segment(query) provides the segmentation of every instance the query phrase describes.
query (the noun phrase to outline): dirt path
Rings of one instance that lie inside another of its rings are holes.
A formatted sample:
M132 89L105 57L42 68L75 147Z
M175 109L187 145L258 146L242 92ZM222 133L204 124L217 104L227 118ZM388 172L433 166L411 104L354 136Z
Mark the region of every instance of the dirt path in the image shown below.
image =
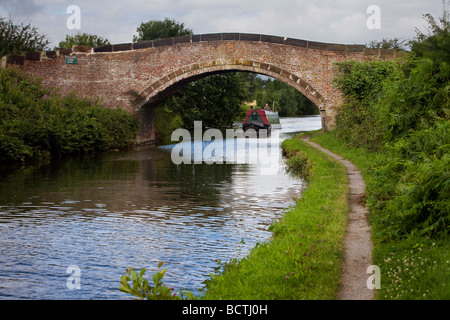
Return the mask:
M364 202L365 189L365 185L360 172L351 162L335 154L313 142L309 141L309 138L305 138L304 141L341 162L347 169L349 180L349 207L347 232L344 242L344 250L345 252L343 270L343 276L340 290L338 293L338 299L343 300L370 300L374 298L374 290L367 289L367 280L371 274L367 274L367 269L372 263L372 247L370 226L367 220L367 209Z

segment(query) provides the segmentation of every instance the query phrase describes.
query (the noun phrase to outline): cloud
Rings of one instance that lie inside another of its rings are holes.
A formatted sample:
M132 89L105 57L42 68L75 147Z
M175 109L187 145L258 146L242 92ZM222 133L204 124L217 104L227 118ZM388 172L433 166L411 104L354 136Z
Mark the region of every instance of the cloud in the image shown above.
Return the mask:
M314 1L298 0L224 0L220 1L206 0L139 0L119 1L115 0L103 1L79 0L0 0L0 15L9 17L16 21L30 22L48 35L53 47L67 35L75 32L66 28L66 21L69 16L65 11L70 4L77 4L81 9L81 32L93 33L108 39L113 43L130 42L141 22L168 17L184 23L186 27L193 29L195 33L237 32L262 33L317 41L337 43L367 43L372 40L397 37L403 39L412 38L415 34L415 27L423 28L422 15L428 12L439 18L442 10L441 0L400 0L396 1L382 0L318 0ZM381 30L369 30L366 26L367 15L366 10L370 4L379 4L381 11Z
M9 18L14 19L18 18L22 19L31 15L37 11L42 10L42 8L39 4L32 0L14 1L16 0L2 0L0 4L1 12L5 14L2 16L6 16Z

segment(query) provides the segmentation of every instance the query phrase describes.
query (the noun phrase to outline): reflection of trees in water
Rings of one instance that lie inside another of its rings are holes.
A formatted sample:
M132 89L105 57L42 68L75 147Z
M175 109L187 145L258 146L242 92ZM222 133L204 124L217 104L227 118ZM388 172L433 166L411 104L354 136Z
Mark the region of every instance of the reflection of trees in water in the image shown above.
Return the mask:
M78 198L87 191L81 187L89 189L91 181L96 187L100 181L113 180L125 180L132 179L138 170L138 164L134 161L107 161L108 155L104 156L74 158L73 157L53 162L47 165L31 167L14 171L0 178L0 192L1 196L0 201L3 204L19 204L23 202L30 202L30 198L36 198L38 202L45 201L50 201L55 202L69 198Z
M179 201L193 201L197 203L201 202L205 205L212 206L218 204L222 188L225 188L232 183L232 178L233 166L225 164L185 164L175 165L170 161L158 160L160 161L145 161L141 163L141 167L142 171L140 177L147 181L148 185L154 189L165 191L165 198L172 198L166 200Z
M155 148L150 148L138 151L134 150L115 154L106 154L94 157L76 159L72 158L53 163L39 168L30 168L19 170L1 178L0 183L0 205L17 206L26 203L30 206L42 206L43 202L54 203L48 206L71 207L70 211L81 211L90 215L97 215L102 212L131 213L137 209L154 210L166 206L176 208L179 204L186 205L218 206L220 199L221 190L231 184L233 166L224 164L174 165L170 158L170 153L163 152ZM34 210L31 208L22 210Z

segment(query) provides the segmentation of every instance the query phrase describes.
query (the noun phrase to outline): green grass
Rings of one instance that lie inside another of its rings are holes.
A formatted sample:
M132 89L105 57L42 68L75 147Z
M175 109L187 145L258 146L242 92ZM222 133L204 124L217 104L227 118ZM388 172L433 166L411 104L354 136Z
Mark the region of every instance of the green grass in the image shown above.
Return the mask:
M202 298L215 300L226 299L258 300L271 299L335 299L341 278L343 254L343 241L346 228L348 205L348 181L345 166L296 138L284 141L282 147L287 154L300 154L312 163L308 177L308 185L295 207L284 214L280 221L275 222L269 229L274 233L270 242L258 244L247 257L239 261L233 260L222 265L217 275L213 275L207 282L207 290Z
M438 241L430 239L410 238L395 242L384 243L378 246L374 254L375 263L379 265L382 274L381 279L381 289L377 291L377 298L391 300L450 300L450 265L449 242L442 240Z
M450 243L447 238L433 239L411 235L407 238L397 239L387 239L381 236L381 227L377 223L377 219L370 218L374 243L373 258L373 263L381 268L381 289L377 290L376 299L403 300L416 300L421 299L446 300L450 299L450 255ZM364 179L368 185L366 198L371 197L370 190L370 184L374 174L373 164L378 154L359 148L350 147L340 141L331 133L314 136L313 141L353 162L362 173Z

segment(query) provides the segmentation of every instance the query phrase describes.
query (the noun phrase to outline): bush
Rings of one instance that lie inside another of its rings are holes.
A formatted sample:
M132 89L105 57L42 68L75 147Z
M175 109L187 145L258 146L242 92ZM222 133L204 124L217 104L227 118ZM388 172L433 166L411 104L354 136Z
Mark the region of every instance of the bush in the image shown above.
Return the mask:
M450 210L450 177L449 171L450 131L450 123L446 121L439 121L434 127L412 133L407 139L400 139L390 146L390 150L382 155L374 167L374 178L369 184L371 196L370 204L374 210L376 221L384 227L383 232L391 237L403 236L411 233L439 237L448 234L450 222L449 216Z
M312 173L312 168L313 166L310 160L306 156L305 154L298 150L291 150L287 147L285 142L282 146L283 154L286 158L286 163L287 171L296 174L305 179L308 180Z
M121 277L120 285L120 291L131 295L141 300L191 300L195 299L193 294L182 289L178 290L178 294L174 292L174 288L170 288L164 285L162 280L167 270L168 269L161 269L163 262L158 262L158 271L153 274L152 278L153 282L153 287L144 276L147 270L142 268L139 273L132 268L126 269L126 274ZM127 283L131 281L131 285Z
M0 138L0 165L21 165L46 158L78 153L98 152L126 147L134 141L138 127L134 118L124 110L104 108L100 100L94 102L89 99L79 99L74 92L64 98L54 90L43 87L38 79L33 79L13 68L1 69L0 76Z
M336 136L353 146L379 152L379 159L373 165L371 179L368 183L369 203L374 221L385 236L396 238L413 235L437 237L447 237L450 226L450 175L449 170L450 132L450 62L448 52L450 28L446 19L443 28L432 25L435 34L428 37L422 37L413 46L413 52L401 63L377 61L363 63L352 61L338 63L339 75L335 81L345 95L345 104L337 117Z
M335 79L335 83L342 91L344 95L344 103L340 112L336 118L336 133L339 138L346 141L351 145L356 147L363 146L372 150L378 150L382 147L383 131L379 130L381 125L379 120L379 113L380 107L378 104L379 98L383 93L383 83L388 78L395 78L400 71L399 65L392 61L373 61L369 62L345 61L337 65L339 76Z
M171 110L169 106L164 103L159 103L155 108L154 124L158 135L158 140L164 144L171 144L171 136L173 131L179 128L183 127L183 121L180 115Z

